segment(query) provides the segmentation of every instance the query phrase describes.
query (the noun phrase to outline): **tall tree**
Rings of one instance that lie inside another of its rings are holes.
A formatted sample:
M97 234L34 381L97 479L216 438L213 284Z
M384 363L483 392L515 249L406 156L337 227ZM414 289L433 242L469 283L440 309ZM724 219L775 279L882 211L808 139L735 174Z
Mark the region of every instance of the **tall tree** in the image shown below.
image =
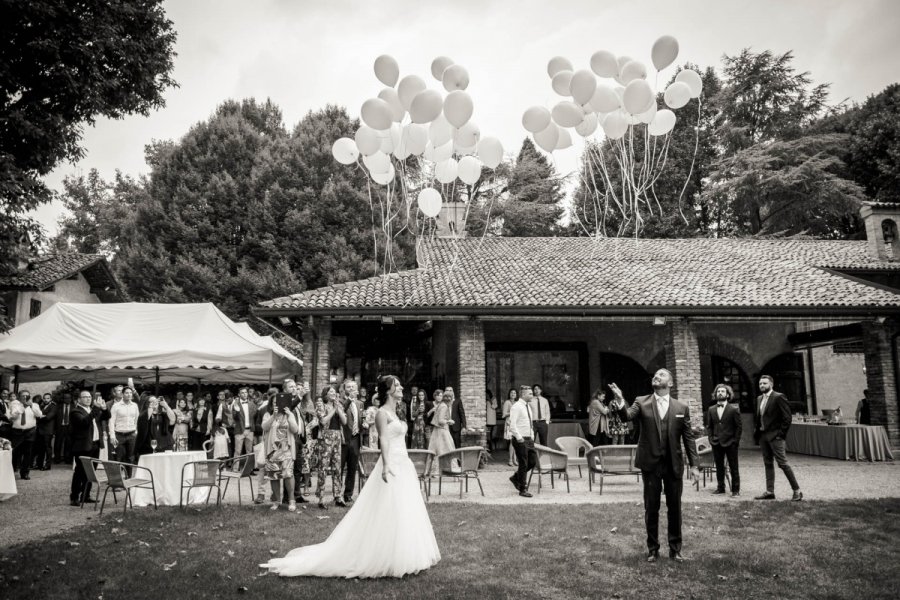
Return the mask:
M565 213L562 203L564 197L563 180L549 161L534 145L530 138L526 138L516 160L509 177L508 189L509 197L499 205L498 215L502 220L502 235L527 237L555 235L561 231L560 221Z
M163 92L175 83L170 76L173 65L175 33L158 0L121 1L85 0L75 3L62 0L31 1L11 0L4 2L0 18L4 25L0 43L0 218L0 269L16 268L24 256L34 251L43 234L38 224L26 214L51 199L51 192L41 179L64 160L77 160L84 154L80 144L83 124L92 124L97 117L120 118L131 113L146 114L164 104Z
M853 112L849 130L850 138L847 159L850 176L865 189L866 195L873 200L888 202L900 202L900 84L894 83L880 93L869 97L859 109Z

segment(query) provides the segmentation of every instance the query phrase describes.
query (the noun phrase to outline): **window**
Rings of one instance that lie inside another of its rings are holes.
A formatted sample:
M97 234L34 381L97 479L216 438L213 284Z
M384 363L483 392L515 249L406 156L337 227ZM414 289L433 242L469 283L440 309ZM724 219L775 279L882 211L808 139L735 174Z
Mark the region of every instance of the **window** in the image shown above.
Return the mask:
M40 300L30 299L30 305L29 318L34 318L40 315L41 313L42 304Z
M849 342L834 344L832 347L834 354L864 354L864 346L862 341L855 341L853 342Z

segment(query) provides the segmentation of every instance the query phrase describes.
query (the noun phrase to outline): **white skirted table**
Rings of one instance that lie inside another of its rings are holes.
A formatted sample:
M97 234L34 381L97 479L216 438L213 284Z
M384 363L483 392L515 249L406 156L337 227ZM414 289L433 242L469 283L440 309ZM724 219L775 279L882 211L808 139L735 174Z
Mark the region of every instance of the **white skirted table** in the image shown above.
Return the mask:
M148 468L153 472L155 484L157 504L178 506L180 498L182 481L182 469L187 463L209 459L204 451L185 451L183 452L167 452L145 455L141 456L138 462L139 466ZM132 500L134 506L144 506L153 505L153 497L150 488L139 488L132 490ZM206 502L210 488L197 488L190 491L189 499L185 494L185 503L194 504ZM142 479L149 476L145 471L135 470L134 476ZM185 477L190 480L193 476L193 469L187 469Z
M17 488L14 471L12 467L12 451L8 450L0 450L0 501L5 501L17 495Z
M835 426L810 423L792 423L786 437L786 449L790 452L836 458L846 460L858 460L878 461L893 460L890 444L884 427L851 424Z

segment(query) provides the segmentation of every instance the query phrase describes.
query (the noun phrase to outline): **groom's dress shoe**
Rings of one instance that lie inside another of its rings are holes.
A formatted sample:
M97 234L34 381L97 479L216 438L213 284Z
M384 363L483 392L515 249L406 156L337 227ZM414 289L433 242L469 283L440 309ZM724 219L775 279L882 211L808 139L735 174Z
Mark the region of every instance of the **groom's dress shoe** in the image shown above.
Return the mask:
M753 498L756 500L774 500L775 498L775 494L770 492L766 492L762 494Z
M656 550L652 551L650 551L647 558L647 562L650 563L654 563L658 561L659 559L659 552Z

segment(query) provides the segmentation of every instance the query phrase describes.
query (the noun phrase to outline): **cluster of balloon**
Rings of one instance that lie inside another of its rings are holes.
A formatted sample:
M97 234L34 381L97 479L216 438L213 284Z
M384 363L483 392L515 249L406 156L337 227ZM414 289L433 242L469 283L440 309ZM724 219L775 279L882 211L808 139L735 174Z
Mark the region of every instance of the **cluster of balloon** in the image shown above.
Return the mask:
M425 80L413 74L400 78L399 64L392 56L381 55L374 62L374 75L385 86L376 97L366 100L361 107L361 124L353 139L346 137L335 140L332 150L335 159L345 165L359 164L373 182L384 187L388 206L395 194L401 199L396 205L405 209L408 217L414 194L418 210L427 218L436 218L443 207L442 188L448 196L456 195L456 190L445 186L455 186L457 179L468 186L475 185L481 176L483 166L493 170L503 161L503 147L496 137L482 137L480 128L472 119L474 112L473 100L468 92L469 74L463 66L444 56L435 58L431 65L431 74L443 87L444 92L428 88ZM428 176L428 185L414 191L405 170L411 157ZM388 209L385 222L392 222Z
M693 98L700 98L703 80L695 70L682 69L663 93L663 106L658 105L657 92L648 80L648 67L642 62L627 56L618 56L606 50L599 50L590 57L589 69L577 69L564 57L553 57L546 66L553 90L563 98L550 109L543 106L534 106L527 109L522 118L523 127L533 135L535 143L549 153L573 146L572 130L586 140L583 173L589 174L582 183L594 202L594 232L599 231L601 218L612 208L620 213L620 231L632 228L637 235L643 222L642 211L654 212L653 205L660 206L652 188L665 166L671 133L676 123L675 110L682 108ZM666 35L659 38L652 46L651 59L656 75L674 63L680 46L674 37ZM617 184L613 185L604 155L604 145L616 167ZM634 157L635 135L643 138L643 156Z

